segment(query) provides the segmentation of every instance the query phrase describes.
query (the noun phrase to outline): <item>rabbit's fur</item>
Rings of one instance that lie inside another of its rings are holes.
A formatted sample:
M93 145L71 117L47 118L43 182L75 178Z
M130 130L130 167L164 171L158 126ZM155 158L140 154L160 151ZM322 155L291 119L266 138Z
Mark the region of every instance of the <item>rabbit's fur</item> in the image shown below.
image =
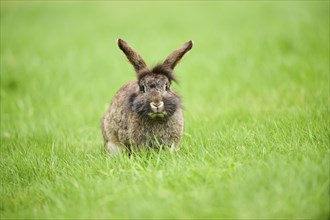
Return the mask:
M133 66L137 74L137 80L130 82L122 87L117 93L113 99L109 108L102 120L102 129L105 145L111 154L116 154L120 149L127 148L140 149L144 147L156 147L162 145L172 147L176 149L183 135L184 121L183 112L179 95L170 87L172 81L176 81L173 75L173 69L183 56L187 52L192 48L193 42L189 41L179 48L174 51L167 57L163 63L151 69L149 69L140 55L122 39L118 39L118 45Z

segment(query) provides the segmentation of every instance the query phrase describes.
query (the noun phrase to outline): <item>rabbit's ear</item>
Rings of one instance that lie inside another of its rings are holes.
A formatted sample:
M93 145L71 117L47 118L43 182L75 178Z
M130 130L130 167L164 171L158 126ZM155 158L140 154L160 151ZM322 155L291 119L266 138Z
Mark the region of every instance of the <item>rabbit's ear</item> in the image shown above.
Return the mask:
M147 68L147 66L145 62L137 51L128 45L127 42L121 39L118 39L117 41L119 48L123 51L130 62L134 67L135 71L138 72L145 68Z
M163 63L163 65L172 69L173 70L177 64L186 53L192 48L193 44L193 43L191 40L187 42L184 45L179 48L175 50L167 57Z

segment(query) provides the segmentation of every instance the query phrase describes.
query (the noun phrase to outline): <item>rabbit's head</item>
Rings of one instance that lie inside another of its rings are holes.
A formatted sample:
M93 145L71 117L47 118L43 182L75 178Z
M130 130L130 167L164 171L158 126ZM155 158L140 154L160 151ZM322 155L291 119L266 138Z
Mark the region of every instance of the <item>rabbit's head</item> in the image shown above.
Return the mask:
M172 81L176 81L173 72L174 68L184 55L186 53L191 49L193 45L192 41L188 41L181 47L175 50L166 58L164 62L151 69L150 70L140 55L122 39L118 39L118 46L123 51L130 62L133 66L137 74L138 84L138 88L136 92L130 95L129 100L130 106L133 111L136 112L143 117L155 119L165 119L173 115L178 108L181 108L181 103L180 98L171 88Z

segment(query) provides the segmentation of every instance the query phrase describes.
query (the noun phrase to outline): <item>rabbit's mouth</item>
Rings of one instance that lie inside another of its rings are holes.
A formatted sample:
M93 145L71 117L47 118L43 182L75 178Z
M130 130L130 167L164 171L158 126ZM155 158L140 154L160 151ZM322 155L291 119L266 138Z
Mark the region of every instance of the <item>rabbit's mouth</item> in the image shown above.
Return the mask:
M163 101L159 101L157 102L151 102L150 105L152 112L148 113L148 116L152 118L157 118L155 117L164 118L167 114L164 110L164 103Z
M148 116L152 118L161 117L159 118L163 118L168 114L165 112L151 112L147 114L149 115Z

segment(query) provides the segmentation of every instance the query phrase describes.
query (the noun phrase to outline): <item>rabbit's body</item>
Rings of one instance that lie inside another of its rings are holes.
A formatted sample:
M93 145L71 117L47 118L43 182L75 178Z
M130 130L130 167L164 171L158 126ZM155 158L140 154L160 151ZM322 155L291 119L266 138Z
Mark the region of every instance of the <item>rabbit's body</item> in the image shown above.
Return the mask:
M146 146L155 147L159 144L171 146L177 146L182 138L184 125L183 116L183 112L181 108L176 109L175 113L171 117L165 118L156 118L142 117L137 113L132 110L132 104L130 101L130 97L138 91L139 87L137 81L133 81L123 86L117 93L114 98L109 110L105 115L103 119L103 134L105 141L118 146L123 145L127 147L135 147L137 148Z
M108 110L104 116L102 122L102 130L105 144L110 153L116 154L119 148L127 148L140 149L144 147L157 147L161 145L177 148L183 135L184 121L183 112L180 98L175 91L170 88L171 81L174 80L172 73L173 68L186 52L192 48L192 41L186 43L183 47L176 50L167 58L163 64L157 66L150 70L136 51L128 46L126 42L119 39L118 44L134 67L137 73L138 80L130 82L122 87L116 94Z

